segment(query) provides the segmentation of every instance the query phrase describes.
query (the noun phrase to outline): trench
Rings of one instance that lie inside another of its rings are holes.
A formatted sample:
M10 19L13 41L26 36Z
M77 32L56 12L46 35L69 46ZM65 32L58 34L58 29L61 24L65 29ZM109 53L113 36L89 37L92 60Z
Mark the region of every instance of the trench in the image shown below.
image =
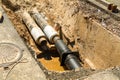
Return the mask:
M33 0L33 2L32 6L34 6L38 8L39 12L44 12L42 13L46 16L47 20L51 26L56 27L61 26L63 39L66 44L72 51L76 51L79 52L79 58L81 59L82 63L82 68L84 68L84 70L90 69L99 70L103 69L104 70L111 67L119 66L120 64L119 57L120 59L120 51L119 46L120 48L119 28L118 21L114 19L108 14L101 11L99 9L83 0L78 1L78 0L73 1L69 0L68 1L64 0L59 1L55 0L51 0L51 2L46 0L38 1L40 0L38 0L36 4ZM36 44L33 39L25 25L22 22L19 10L14 13L14 11L9 10L4 6L3 6L15 26L16 29L20 35L24 40L28 46L30 48L31 48L34 53L37 54L37 59L43 67L49 71L62 72L69 71L64 66L60 66L59 54L58 53L54 45L48 44L49 50L50 51L45 52L40 49ZM26 10L27 9L28 11L32 9L30 6L31 6L32 1L26 3L21 5L18 3L21 8ZM23 1L19 2L22 3L22 2Z

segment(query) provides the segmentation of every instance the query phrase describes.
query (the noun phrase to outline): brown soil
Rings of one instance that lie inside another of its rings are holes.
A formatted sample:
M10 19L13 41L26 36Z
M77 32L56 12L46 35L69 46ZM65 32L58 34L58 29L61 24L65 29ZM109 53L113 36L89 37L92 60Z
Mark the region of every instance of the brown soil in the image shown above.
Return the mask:
M59 60L59 56L54 51L48 55L46 54L42 55L44 54L39 50L34 42L34 41L29 33L29 32L25 26L22 21L22 12L25 10L29 11L36 7L39 11L40 12L47 16L49 24L50 23L54 28L56 24L58 24L62 27L62 31L63 31L65 37L65 41L69 47L70 48L74 51L80 51L80 50L76 41L77 40L79 40L79 26L85 26L87 23L85 19L80 19L78 18L82 15L87 19L91 19L95 20L100 23L107 29L120 36L120 32L119 28L120 24L119 21L117 21L110 17L111 16L103 12L91 5L86 2L86 0L2 0L3 6L9 16L9 17L15 26L16 29L22 38L23 38L27 45L32 51L34 55L36 55L34 54L45 56L38 58L38 59L42 65L45 72L48 76L46 76L50 79L62 80L63 79L69 79L73 80L79 78L79 80L82 80L81 76L82 77L87 76L95 72L91 70L87 70L89 69L89 67L85 62L82 66L86 69L82 69L79 71L69 71L61 73L53 71L64 71L64 68L59 66L60 65ZM51 58L50 60L46 60L46 56ZM84 62L84 58L82 58L83 62ZM62 76L65 75L64 77ZM114 20L114 24L113 22ZM9 4L6 4L7 3ZM13 5L10 5L11 4Z

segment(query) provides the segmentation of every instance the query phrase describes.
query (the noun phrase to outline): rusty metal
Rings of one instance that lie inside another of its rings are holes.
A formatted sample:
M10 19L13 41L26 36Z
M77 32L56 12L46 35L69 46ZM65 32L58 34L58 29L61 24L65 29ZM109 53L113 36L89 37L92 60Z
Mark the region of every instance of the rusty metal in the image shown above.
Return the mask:
M114 13L118 13L117 5L113 5L112 8L112 12Z
M113 4L109 4L108 6L108 10L112 10Z

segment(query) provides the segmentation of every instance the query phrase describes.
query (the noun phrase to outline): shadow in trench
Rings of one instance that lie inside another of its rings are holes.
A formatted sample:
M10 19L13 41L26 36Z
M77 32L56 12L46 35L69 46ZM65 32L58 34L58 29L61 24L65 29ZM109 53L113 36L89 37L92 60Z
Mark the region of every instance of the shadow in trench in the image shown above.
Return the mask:
M46 60L52 61L53 58L59 58L58 63L60 63L60 57L58 52L56 48L55 49L55 45L54 47L50 47L50 49L47 45L46 47L49 49L45 50L43 50L41 51L43 52L38 55L37 56L38 59L44 58ZM62 66L64 69L64 70L68 70L65 65ZM54 61L53 64L54 66ZM59 65L60 66L61 68L61 65ZM39 49L41 49L40 47Z
M59 57L59 55L56 49L54 50L48 49L50 50L42 51L43 52L38 55L37 54L37 58L44 58L46 60L52 60L52 57Z

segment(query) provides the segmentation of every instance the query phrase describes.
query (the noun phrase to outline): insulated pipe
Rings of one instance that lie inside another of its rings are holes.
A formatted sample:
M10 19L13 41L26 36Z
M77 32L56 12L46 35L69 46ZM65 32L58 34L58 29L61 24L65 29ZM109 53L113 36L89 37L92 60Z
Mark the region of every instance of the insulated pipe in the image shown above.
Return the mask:
M45 35L42 31L37 25L29 14L29 13L25 11L23 14L22 18L24 23L25 23L31 34L35 41L38 45L43 45L43 46L47 44L47 41Z
M55 47L56 47L58 52L59 52L60 57L61 65L65 65L68 69L72 70L73 69L77 69L81 67L80 61L78 57L74 54L75 53L71 51L63 41L64 40L61 40L58 34L52 27L53 26L48 25L47 21L45 21L45 20L37 10L34 10L32 15L35 20L37 23L41 28L48 38L51 43L55 43Z
M40 27L46 35L48 39L51 43L54 43L53 39L55 39L53 38L60 35L51 27L53 26L48 25L47 21L41 16L43 15L39 15L41 14L36 10L34 10L33 13L33 15L32 15L35 20Z

